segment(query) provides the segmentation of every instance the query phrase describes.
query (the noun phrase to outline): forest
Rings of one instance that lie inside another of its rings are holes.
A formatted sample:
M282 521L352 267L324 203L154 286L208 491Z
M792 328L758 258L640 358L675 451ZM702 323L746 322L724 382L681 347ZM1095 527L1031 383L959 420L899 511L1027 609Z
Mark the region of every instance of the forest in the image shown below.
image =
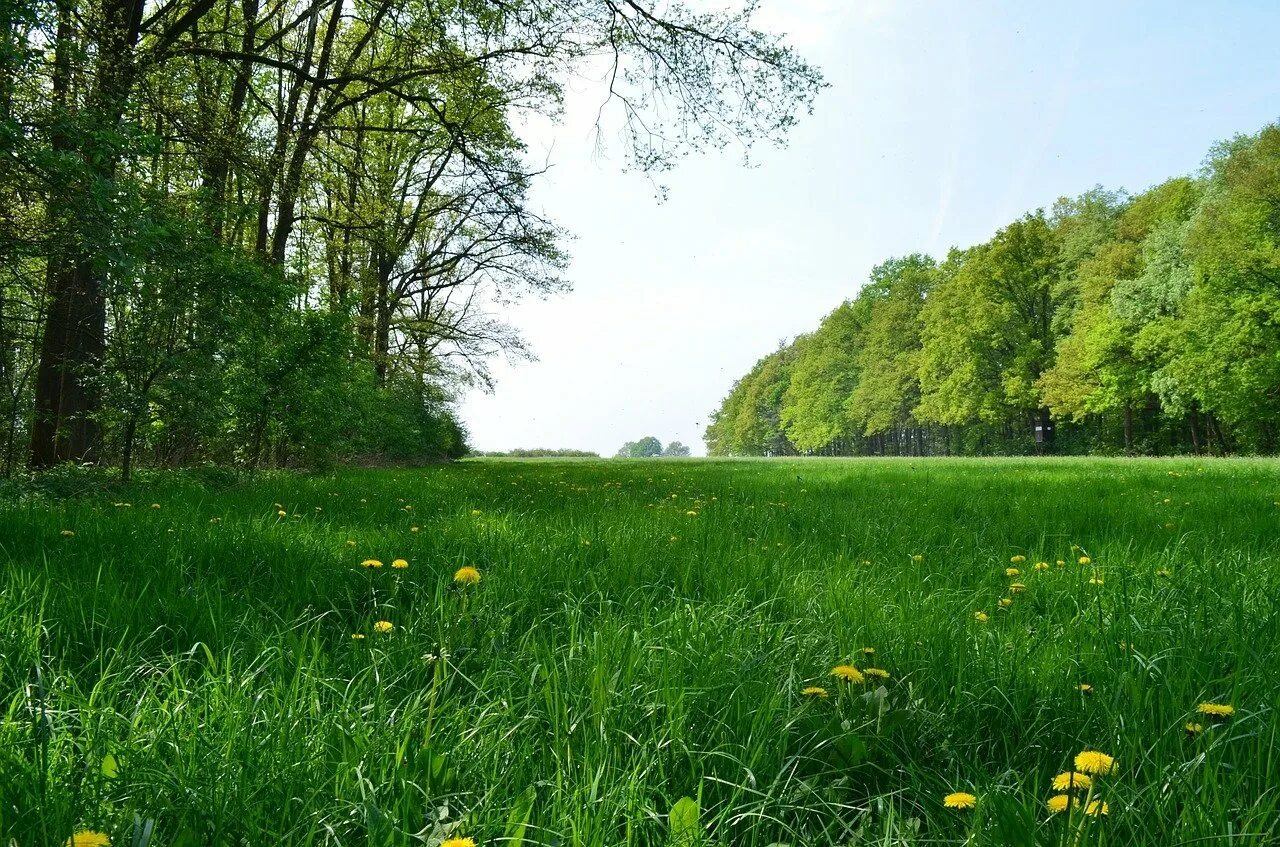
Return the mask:
M689 152L779 142L823 85L821 75L774 35L754 28L755 3L721 12L626 0L0 0L0 474L67 463L118 465L127 480L134 465L324 466L343 461L417 461L459 456L467 438L451 406L461 388L488 384L493 356L528 357L531 351L499 313L521 299L565 290L566 232L542 213L530 193L546 165L530 153L522 133L528 126L557 120L570 82L599 79L601 141L614 141L626 168L655 177Z
M951 250L942 261L920 253L890 259L875 267L857 294L826 316L816 330L781 345L737 381L714 413L705 435L710 455L980 455L1042 452L1118 454L1275 454L1280 443L1280 125L1215 145L1198 175L1174 178L1136 195L1099 187L1014 220L983 245Z

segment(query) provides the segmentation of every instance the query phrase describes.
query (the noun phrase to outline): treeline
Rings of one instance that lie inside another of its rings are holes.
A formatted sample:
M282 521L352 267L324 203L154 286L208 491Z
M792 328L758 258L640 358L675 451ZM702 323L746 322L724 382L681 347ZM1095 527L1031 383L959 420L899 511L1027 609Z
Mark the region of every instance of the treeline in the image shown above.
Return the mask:
M556 449L548 448L517 448L507 451L472 451L471 455L478 457L505 458L601 458L597 452L567 448L560 448Z
M859 293L825 317L819 328L766 356L731 388L705 432L711 455L912 455L1029 453L1039 449L1075 453L1275 453L1280 444L1280 127L1269 125L1256 135L1242 136L1213 148L1200 175L1173 179L1135 196L1098 188L1012 222L985 244L951 251L942 262L920 254L890 260L876 267Z
M539 173L512 127L532 115L557 116L567 82L583 71L612 80L601 94L605 118L620 127L632 166L658 172L689 150L780 138L821 86L820 76L774 37L752 27L753 6L710 14L654 0L448 0L169 0L0 0L0 467L6 476L25 464L40 468L64 462L182 464L294 465L362 458L459 456L466 444L450 403L460 386L486 382L489 356L526 354L519 337L484 305L562 289L562 232L529 202L528 189Z

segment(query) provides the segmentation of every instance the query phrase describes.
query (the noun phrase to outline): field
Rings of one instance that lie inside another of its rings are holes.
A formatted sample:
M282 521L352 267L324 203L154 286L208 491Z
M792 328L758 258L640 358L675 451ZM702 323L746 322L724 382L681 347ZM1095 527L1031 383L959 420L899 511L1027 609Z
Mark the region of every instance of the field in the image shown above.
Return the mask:
M63 845L74 831L103 831L115 845L433 845L464 838L481 845L1151 844L1264 845L1280 840L1280 462L1239 460L827 460L730 462L652 461L475 461L415 471L359 471L214 482L169 475L70 498L30 495L0 506L0 845ZM1082 763L1094 779L1062 813L1048 811L1053 782L1085 750L1108 754ZM975 808L947 808L951 793L973 794ZM1234 707L1231 714L1201 714L1202 703Z

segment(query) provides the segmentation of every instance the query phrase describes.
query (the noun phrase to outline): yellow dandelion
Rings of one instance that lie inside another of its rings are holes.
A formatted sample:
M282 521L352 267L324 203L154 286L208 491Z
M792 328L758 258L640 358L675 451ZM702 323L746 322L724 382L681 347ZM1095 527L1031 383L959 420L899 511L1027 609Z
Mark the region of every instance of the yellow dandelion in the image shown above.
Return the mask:
M1081 773L1068 771L1059 774L1054 777L1052 781L1052 788L1057 791L1086 790L1092 786L1092 779L1088 775Z
M1097 776L1102 776L1111 773L1115 767L1115 761L1113 757L1098 751L1083 751L1075 757L1074 762L1076 771Z
M352 540L347 540L344 545L349 548L353 548L357 546L356 541Z
M1003 608L1010 608L1013 602L1012 598L1008 597L1003 597L998 602L999 606Z
M409 567L408 561L402 558L398 558L392 561L392 567L396 569L405 569Z
M1096 817L1101 816L1109 815L1109 804L1103 801L1095 800L1088 804L1086 808L1086 814Z
M686 515L690 517L694 517L698 516L698 512L694 510L687 510Z
M1026 562L1026 557L1022 555L1015 555L1010 558L1010 562L1014 564L1020 564Z
M60 532L63 537L72 537L76 534L73 530L65 529Z
M891 677L890 673L886 670L874 667L869 667L862 670L866 676L884 680Z
M1160 569L1155 572L1155 576L1165 578L1171 577L1171 572L1167 569Z
M104 833L91 830L81 830L70 837L66 843L66 847L110 847L111 842L109 837Z
M1091 564L1092 559L1088 556L1083 555L1078 558L1078 563L1081 565L1087 565Z
M1018 577L1021 573L1020 569L1014 567L1010 567L1005 569L1006 577Z
M362 633L353 633L351 636L352 640L363 640L367 637Z
M869 656L874 655L876 651L874 647L869 646L865 646L861 648L861 652L865 655Z
M277 516L279 517L283 517L287 516L287 512L285 510L281 509L277 511Z
M923 561L924 557L920 554L915 554L911 556L912 561L918 563Z
M1056 564L1058 567L1062 567L1065 565L1065 561L1058 559L1060 560L1056 560Z
M820 699L828 697L828 693L825 688L818 686L808 686L802 689L801 694L806 697L811 698L818 698Z
M843 681L851 683L861 683L865 681L865 677L856 667L849 665L838 665L831 670L831 675Z
M150 507L151 509L156 510L160 509L161 508L161 504L157 503L152 503Z
M1184 725L1184 729L1187 734L1191 736L1199 735L1203 730L1203 725L1197 722L1189 722Z
M1209 702L1202 702L1197 707L1197 712L1204 715L1217 719L1224 719L1232 717L1235 711L1233 706L1225 704L1221 704Z
M1091 695L1094 691L1093 686L1088 683L1082 683L1078 685L1078 689L1082 694Z
M943 798L944 806L948 808L960 810L968 810L973 809L976 805L976 796L970 793L964 792L955 792L947 795Z
M983 611L976 611L975 614L975 620L980 623L985 623L989 621L989 615Z
M451 838L441 843L440 847L476 847L476 842L470 838Z
M1105 579L1099 576L1095 576L1089 580L1089 584L1095 586L1100 586L1105 584Z
M416 526L411 526L410 528L410 532L414 533L418 533L420 531L420 527Z
M1047 571L1050 567L1048 562L1040 561L1042 562L1037 562L1034 566L1034 571L1040 572Z
M1015 582L1010 585L1009 589L1011 593L1021 593L1025 591L1026 587L1024 583Z
M374 623L374 630L379 633L382 634L390 633L394 628L394 624L389 621L381 620Z
M478 509L472 509L470 513L472 517L479 517L483 514L482 510Z
M473 585L477 583L481 580L481 574L477 568L470 566L465 566L458 569L453 576L453 581L459 585Z
M1067 810L1069 806L1074 805L1074 800L1069 794L1058 794L1049 798L1046 805L1051 814L1057 814Z
M381 568L383 565L382 561L375 559L367 559L362 561L361 566L368 569Z

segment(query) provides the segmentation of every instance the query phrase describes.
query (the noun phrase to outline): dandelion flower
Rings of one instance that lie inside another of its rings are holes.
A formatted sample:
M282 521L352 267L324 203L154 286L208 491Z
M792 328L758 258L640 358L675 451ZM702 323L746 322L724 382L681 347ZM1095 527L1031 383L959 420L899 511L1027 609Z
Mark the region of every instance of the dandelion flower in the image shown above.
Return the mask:
M156 510L160 509L161 508L161 504L157 503L152 503L150 507L151 509Z
M416 526L411 526L410 528L410 532L414 533L418 533L420 531L420 527Z
M861 683L865 681L865 677L856 667L849 665L838 665L831 670L831 675L843 681L851 683Z
M975 614L975 620L980 623L985 623L989 621L989 615L983 611L977 611Z
M1061 792L1077 789L1082 790L1086 790L1090 788L1092 784L1092 779L1088 775L1077 772L1068 771L1059 774L1052 779L1052 788L1057 791Z
M73 530L65 529L60 532L63 537L72 537L76 534Z
M1224 719L1232 717L1234 713L1234 707L1230 705L1207 702L1202 702L1197 707L1197 712L1201 714L1209 716L1216 719Z
M1013 593L1020 593L1024 592L1026 588L1025 584L1016 582L1009 585L1009 590Z
M97 831L87 830L82 830L71 836L66 843L66 847L110 847L110 838L105 834Z
M1081 565L1087 565L1091 564L1092 559L1088 556L1083 555L1078 558L1078 563Z
M1067 794L1058 794L1051 797L1046 803L1047 808L1051 814L1057 814L1067 810L1068 807L1074 803L1073 798Z
M686 513L687 516L692 517L696 517L698 516L698 512L694 510L688 510Z
M891 677L890 673L886 670L874 667L869 667L862 670L866 676L882 679L888 679Z
M945 796L943 800L945 808L961 810L966 810L973 809L976 805L976 796L970 793L962 792L955 792Z
M876 651L874 647L869 646L865 646L861 648L861 652L865 655L869 656L874 655Z
M1010 562L1014 564L1020 564L1026 561L1026 557L1022 555L1015 555L1010 558Z
M912 561L918 563L923 561L924 557L920 554L914 554L912 557Z
M1088 683L1082 683L1078 685L1078 689L1082 694L1091 695L1094 690L1092 685Z
M476 847L476 842L470 838L452 838L443 842L439 847Z
M392 563L392 567L395 569L405 569L409 567L408 561L402 558L396 558Z
M1049 566L1048 562L1041 561L1034 564L1034 571L1040 572L1048 570L1050 566Z
M1089 584L1095 586L1100 586L1105 584L1104 578L1099 576L1095 576L1089 580Z
M482 579L479 570L471 566L465 566L458 569L453 576L453 581L459 585L472 585L477 583Z
M1083 751L1074 758L1075 769L1080 772L1097 776L1102 776L1111 773L1115 767L1115 761L1113 757L1097 751Z
M1197 722L1189 722L1185 724L1184 729L1187 734L1191 736L1195 736L1199 734L1203 731L1203 725Z
M1056 560L1056 564L1059 568L1065 565L1065 561L1058 559L1060 560Z
M361 566L368 569L381 568L383 565L382 561L375 559L367 559L361 562Z
M285 517L287 516L287 512L285 510L281 509L277 511L277 516L280 517Z
M482 510L478 509L472 509L470 513L472 517L479 517L483 514Z
M394 624L389 621L381 620L374 623L374 630L379 633L384 634L391 632L394 628Z
M1015 577L1019 576L1021 572L1018 568L1014 567L1010 567L1005 569L1006 577Z
M801 694L805 697L822 699L827 697L828 693L825 688L818 686L808 686L802 689Z
M1013 602L1012 598L1008 597L1003 597L998 602L1000 607L1005 608L1010 608Z
M367 637L362 633L353 633L351 636L352 640L363 640Z
M1167 569L1160 569L1155 572L1155 576L1165 578L1171 577L1171 572Z
M1086 808L1086 814L1096 817L1101 816L1109 815L1109 804L1103 801L1095 800L1088 804Z
M344 545L351 548L357 547L357 543L353 540L347 540Z

